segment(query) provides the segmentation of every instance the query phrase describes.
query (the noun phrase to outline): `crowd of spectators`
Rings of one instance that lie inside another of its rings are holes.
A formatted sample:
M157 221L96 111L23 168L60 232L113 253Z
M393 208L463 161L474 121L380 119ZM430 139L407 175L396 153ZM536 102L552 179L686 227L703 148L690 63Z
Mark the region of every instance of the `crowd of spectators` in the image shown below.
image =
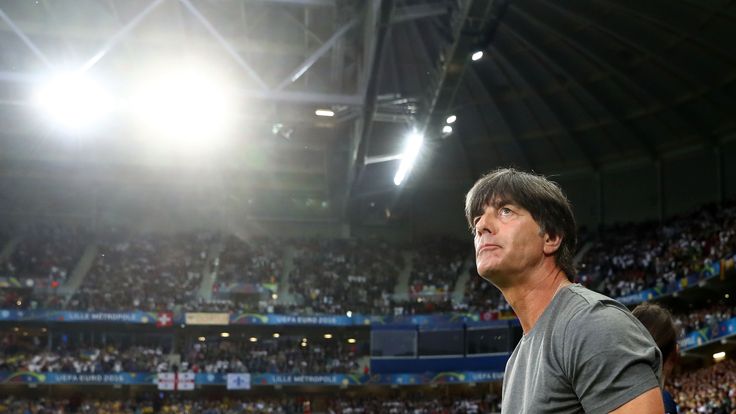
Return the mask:
M332 240L313 240L297 242L295 246L294 268L289 276L290 294L297 297L299 302L311 312L318 313L344 314L348 311L367 314L389 314L392 310L392 299L399 275L404 266L402 251L398 246L379 240L348 239L344 240L330 239Z
M736 306L725 304L718 304L703 308L694 310L687 313L674 315L674 321L676 326L679 330L678 335L683 336L690 332L706 328L713 330L717 330L719 323L732 318L736 315Z
M64 227L47 224L41 224L22 229L19 235L19 240L12 253L0 263L0 276L16 278L24 288L56 290L67 281L90 239L87 231L81 228Z
M143 372L165 372L171 369L167 359L168 351L161 347L130 346L126 347L111 345L102 347L78 345L70 346L59 344L51 348L37 336L32 336L23 341L15 340L12 335L6 335L0 344L0 371L20 372L18 371L39 372L94 373Z
M261 339L256 342L242 341L196 342L182 356L181 371L213 373L245 372L264 373L298 374L333 373L361 373L359 358L366 355L361 353L361 347L355 344L345 344L336 341L326 342L302 341L303 337L282 337L270 339Z
M484 279L479 275L475 266L471 266L468 270L469 274L468 280L466 281L464 302L457 307L468 313L480 313L484 319L497 319L500 315L507 316L512 315L513 311L498 288L488 281Z
M44 398L28 399L13 397L9 397L4 400L0 400L0 414L64 414L68 413L91 414L222 414L305 414L310 412L308 403L301 402L294 399L265 399L261 398L243 399L226 398L213 400L202 399L198 400L190 399L154 399L106 400L69 398L71 399L48 399Z
M376 413L399 414L409 413L416 414L474 414L500 412L499 402L498 398L492 394L488 394L483 398L461 398L448 396L439 398L435 395L415 395L409 398L405 396L400 398L357 398L353 399L341 398L333 401L326 412L330 414L369 414Z
M126 235L114 231L92 238L86 231L45 225L25 231L10 255L0 263L3 275L28 276L30 287L0 285L0 305L4 308L37 308L97 311L206 311L313 314L347 314L402 315L452 311L489 314L510 313L510 309L497 289L476 275L469 241L446 238L432 238L405 245L372 239L274 240L263 238L243 240L233 236L222 236L224 248L218 257L208 257L215 240L214 236L197 234L167 235ZM665 290L679 284L682 277L712 268L719 259L732 256L736 250L736 205L732 202L719 207L708 205L689 215L671 219L662 224L648 223L607 228L597 239L591 237L594 247L583 256L577 281L613 297L621 297L652 287ZM59 287L68 279L86 245L97 245L97 257L71 299L52 289L42 292L36 287ZM215 272L212 295L201 291L203 273L207 268ZM465 271L470 271L462 298L451 295ZM409 298L398 283L403 272L409 272ZM278 284L286 280L288 290ZM711 322L703 319L698 326Z
M126 346L112 345L105 346L78 344L72 346L58 341L51 345L40 335L23 336L7 334L0 343L0 371L10 371L87 373L152 372L169 372L174 371L202 373L235 373L240 372L290 374L365 373L361 367L361 358L367 356L367 347L363 344L351 344L341 340L304 339L300 336L284 336L277 338L262 338L253 342L248 338L224 340L196 341L186 349L171 350L161 346L130 345Z
M399 414L475 414L499 412L496 399L491 395L482 398L460 397L442 397L418 395L410 397L381 397L377 396L360 398L339 397L327 399L323 397L307 398L245 398L189 399L172 397L162 398L144 398L121 400L77 399L48 399L44 398L30 399L15 397L9 397L0 401L0 414L64 414L68 413L95 414L237 414L245 413L260 414L310 414L314 412L323 412L329 414L371 414L376 413Z
M267 238L257 238L246 241L230 235L226 240L224 249L216 262L217 272L217 280L213 288L215 292L222 290L233 284L241 283L262 284L277 284L284 269L284 257L283 244Z
M730 359L691 372L683 373L669 380L666 388L671 391L678 406L680 414L732 414L736 409L736 361Z
M117 237L116 241L99 242L97 258L81 286L66 305L67 309L98 311L126 311L133 310L156 311L174 310L178 305L194 300L198 292L208 253L211 236L204 234L187 234L189 235Z
M720 259L732 257L736 251L736 203L730 202L723 206L707 205L686 216L675 217L661 224L655 223L613 226L601 232L592 249L588 251L580 265L580 274L590 279L590 287L615 298L628 295L649 288L664 289L679 282L681 278L694 274L701 275Z
M419 241L412 248L412 264L410 280L410 297L422 296L449 297L465 266L467 260L471 258L472 249L469 242L446 237L434 237Z

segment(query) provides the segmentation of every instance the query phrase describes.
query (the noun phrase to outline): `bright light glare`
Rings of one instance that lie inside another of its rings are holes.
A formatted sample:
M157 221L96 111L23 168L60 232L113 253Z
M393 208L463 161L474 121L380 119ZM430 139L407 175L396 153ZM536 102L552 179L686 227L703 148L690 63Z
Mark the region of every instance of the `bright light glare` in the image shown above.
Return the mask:
M413 166L421 148L423 141L423 136L414 130L409 136L403 152L399 168L394 178L394 184L398 186L402 183Z
M280 334L278 333L274 333L273 336L275 338L279 338L280 336Z
M451 134L453 130L453 128L449 125L445 125L442 130L443 134Z
M352 344L356 343L356 339L352 338L350 338L346 341L351 344Z
M81 131L87 129L103 119L113 108L113 99L96 81L77 73L67 73L55 77L44 84L37 90L34 99L35 104L45 111L54 123L66 129L74 131Z
M251 337L249 338L250 342L257 342L258 339L255 337Z
M230 118L230 103L225 88L216 81L218 77L201 70L191 69L177 72L168 72L159 76L150 76L132 99L132 108L143 123L152 128L161 136L168 139L176 139L176 144L190 144L198 141L208 146L212 142L203 142L222 134Z
M456 115L451 115L446 119L446 123L449 124L451 124L455 122L457 118Z
M332 334L326 333L325 335L324 333L324 338L326 339L330 339L332 338Z
M222 332L220 335L221 337L226 338L230 336L231 335L227 332Z
M724 352L713 353L713 359L716 360L720 360L725 359L726 353Z
M483 51L476 51L476 52L472 54L471 59L474 61L480 60L483 56Z
M314 113L318 116L327 117L332 117L335 115L334 112L335 111L324 109L317 109Z

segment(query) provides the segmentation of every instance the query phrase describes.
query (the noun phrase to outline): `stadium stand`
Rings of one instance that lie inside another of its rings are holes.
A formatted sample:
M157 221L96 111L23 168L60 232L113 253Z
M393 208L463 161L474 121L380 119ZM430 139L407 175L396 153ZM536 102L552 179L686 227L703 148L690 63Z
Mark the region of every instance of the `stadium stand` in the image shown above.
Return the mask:
M14 278L24 287L51 292L62 286L68 279L86 244L89 240L89 235L86 230L79 228L73 228L48 224L39 224L18 232L19 242L15 247L10 256L0 263L0 267L4 277Z
M379 312L384 315L392 312L392 297L403 263L401 252L394 246L384 241L350 239L352 240L311 240L299 242L295 245L294 269L289 276L291 293L299 298L299 303L309 311L316 313L343 314L349 311L356 313L364 313Z
M66 305L66 309L107 311L120 310L171 310L184 303L195 300L201 281L211 236L195 234L171 236L110 236L110 240L99 243L99 252L95 263L79 289Z
M622 297L649 288L665 289L679 283L680 279L694 273L699 273L708 268L721 259L732 257L736 250L736 204L732 201L721 206L709 205L699 208L689 215L673 218L662 224L650 223L614 226L603 230L600 237L595 242L595 247L587 253L580 265L581 277L590 278L589 286L612 297Z
M689 372L684 372L670 380L669 389L673 390L675 399L682 414L730 414L736 410L736 361L731 359Z

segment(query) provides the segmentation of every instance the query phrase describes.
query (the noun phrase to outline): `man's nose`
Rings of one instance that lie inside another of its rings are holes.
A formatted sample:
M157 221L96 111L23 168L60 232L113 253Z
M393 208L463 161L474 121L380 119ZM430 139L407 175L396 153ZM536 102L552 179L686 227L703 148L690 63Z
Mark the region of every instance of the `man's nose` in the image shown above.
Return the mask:
M486 212L479 218L475 225L475 234L480 237L484 232L488 232L495 235L495 229L496 227L493 218L493 214Z

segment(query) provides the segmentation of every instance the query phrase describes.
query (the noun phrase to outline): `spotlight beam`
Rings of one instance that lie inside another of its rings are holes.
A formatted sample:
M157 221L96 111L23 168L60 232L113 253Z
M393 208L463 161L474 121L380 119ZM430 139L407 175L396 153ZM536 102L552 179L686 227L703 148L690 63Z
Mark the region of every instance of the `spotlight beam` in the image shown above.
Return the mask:
M201 22L210 33L223 47L240 66L254 79L261 89L265 90L269 89L268 85L261 79L257 73L220 34L215 28L189 0L179 0L188 10L193 15Z
M48 68L52 68L53 66L50 62L45 56L15 23L10 18L1 8L0 10L0 17L26 45L30 49Z
M82 66L81 72L85 72L95 65L100 60L126 35L134 28L149 14L165 0L154 0L142 11L131 20L119 31L109 39L101 49Z

